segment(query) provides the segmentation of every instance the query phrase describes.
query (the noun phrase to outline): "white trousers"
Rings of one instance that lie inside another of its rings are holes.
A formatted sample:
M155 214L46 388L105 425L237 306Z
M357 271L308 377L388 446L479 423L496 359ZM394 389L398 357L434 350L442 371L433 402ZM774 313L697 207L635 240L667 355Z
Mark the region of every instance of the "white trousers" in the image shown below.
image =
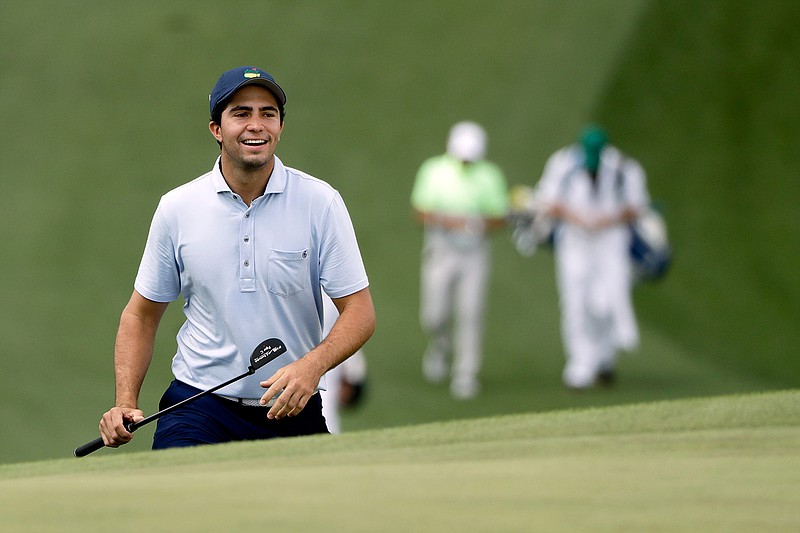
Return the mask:
M558 285L560 299L562 336L567 359L562 378L567 386L580 388L594 385L598 372L614 369L618 350L633 350L638 346L639 334L631 298L632 272L626 243L617 239L586 240L558 244L556 250Z
M430 336L426 357L447 359L452 356L452 379L467 381L476 379L482 363L482 347L484 332L484 320L488 280L490 272L490 250L488 241L484 241L475 246L463 248L439 242L427 242L423 250L421 281L421 305L420 316L422 328Z
M341 385L343 380L353 384L365 383L367 374L366 359L362 349L360 349L339 365L328 371L325 375L326 389L320 390L322 401L322 413L325 418L328 429L332 434L337 434L342 432L340 418L340 403ZM327 295L323 294L323 338L327 337L339 315L338 310L333 302Z

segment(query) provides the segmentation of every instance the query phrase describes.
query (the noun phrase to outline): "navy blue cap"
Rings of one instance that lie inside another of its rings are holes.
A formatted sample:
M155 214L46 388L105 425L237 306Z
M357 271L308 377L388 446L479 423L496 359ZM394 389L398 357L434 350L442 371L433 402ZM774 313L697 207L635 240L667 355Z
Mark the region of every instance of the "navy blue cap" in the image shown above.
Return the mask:
M213 89L209 97L210 114L213 117L217 108L225 103L237 90L246 85L251 84L258 84L263 86L272 92L278 101L282 110L286 102L286 96L283 90L277 83L272 76L265 71L259 68L250 66L243 66L228 71L222 74Z

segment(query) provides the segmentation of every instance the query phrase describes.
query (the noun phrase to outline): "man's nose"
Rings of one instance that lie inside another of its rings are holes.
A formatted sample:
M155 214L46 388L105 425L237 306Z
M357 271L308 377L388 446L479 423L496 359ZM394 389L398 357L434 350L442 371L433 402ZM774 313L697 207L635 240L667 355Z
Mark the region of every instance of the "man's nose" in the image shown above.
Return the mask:
M248 123L247 126L248 130L253 131L261 131L264 129L264 125L262 121L257 118L253 117Z

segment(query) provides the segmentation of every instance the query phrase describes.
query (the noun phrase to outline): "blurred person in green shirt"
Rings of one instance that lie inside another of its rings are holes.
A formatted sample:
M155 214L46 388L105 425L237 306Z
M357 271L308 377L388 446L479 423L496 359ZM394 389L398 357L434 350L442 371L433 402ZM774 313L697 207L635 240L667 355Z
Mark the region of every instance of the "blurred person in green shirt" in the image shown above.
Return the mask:
M446 153L426 160L418 171L412 192L411 202L415 217L424 227L424 241L422 255L420 321L423 329L430 339L423 360L423 373L428 382L442 383L450 376L450 394L459 399L474 398L480 391L479 373L481 368L486 301L491 259L489 232L504 226L508 208L508 190L505 176L499 167L486 159L487 137L485 130L473 121L454 124L449 133Z

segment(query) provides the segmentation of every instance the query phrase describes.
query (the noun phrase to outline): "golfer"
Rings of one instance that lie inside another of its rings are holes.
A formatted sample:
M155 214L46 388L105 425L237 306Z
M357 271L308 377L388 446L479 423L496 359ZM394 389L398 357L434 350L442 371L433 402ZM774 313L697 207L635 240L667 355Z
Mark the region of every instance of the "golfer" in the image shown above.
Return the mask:
M490 232L503 227L508 209L508 196L506 178L498 166L486 159L487 135L483 127L474 122L464 121L456 124L450 129L446 153L427 159L419 168L413 187L411 201L414 217L424 226L424 240L422 256L420 318L421 324L428 337L428 345L423 357L423 375L429 382L438 383L450 378L450 393L456 399L472 399L480 393L479 373L482 363L483 336L491 257Z
M222 383L248 368L250 352L264 339L280 338L288 351L258 372L159 418L152 449L328 432L318 391L325 387L323 375L359 349L373 335L375 317L366 274L349 214L338 192L325 182L285 165L275 154L284 125L285 92L266 71L253 67L240 67L223 73L210 93L210 131L222 150L209 172L163 195L155 211L132 295L121 316L115 344L116 402L99 423L104 444L113 448L132 440L123 424L144 419L138 396L153 355L155 334L168 304L182 296L186 320L177 335L177 350L171 363L175 378L161 399L161 409ZM328 335L322 339L323 309L322 290L332 298L341 316Z

